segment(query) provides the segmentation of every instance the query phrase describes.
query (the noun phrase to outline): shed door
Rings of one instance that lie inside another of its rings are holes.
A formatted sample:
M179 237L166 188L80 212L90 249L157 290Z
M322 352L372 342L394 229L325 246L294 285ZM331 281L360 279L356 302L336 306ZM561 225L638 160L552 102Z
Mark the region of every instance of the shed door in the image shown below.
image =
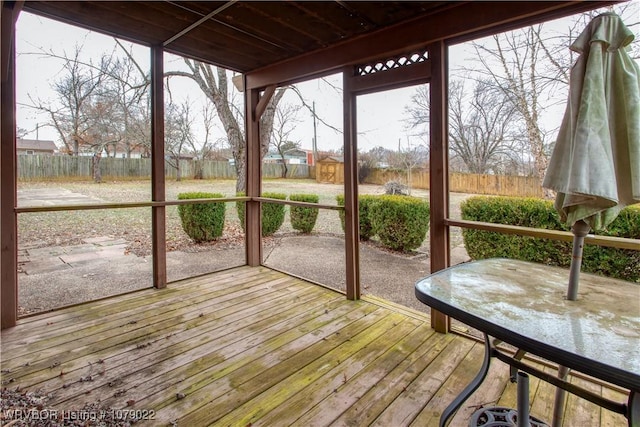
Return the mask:
M336 164L323 164L321 168L321 182L329 182L334 183L335 181L336 169Z

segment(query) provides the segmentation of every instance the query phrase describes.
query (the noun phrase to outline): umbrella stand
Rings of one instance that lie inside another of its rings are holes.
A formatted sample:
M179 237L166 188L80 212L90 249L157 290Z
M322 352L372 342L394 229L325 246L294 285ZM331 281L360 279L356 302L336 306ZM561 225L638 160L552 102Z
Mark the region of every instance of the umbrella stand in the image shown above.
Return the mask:
M574 235L573 242L572 259L571 263L568 288L567 293L567 299L573 301L577 299L578 288L579 284L579 278L582 261L582 256L584 243L584 239L590 230L590 227L583 219L575 222L572 228L572 231Z

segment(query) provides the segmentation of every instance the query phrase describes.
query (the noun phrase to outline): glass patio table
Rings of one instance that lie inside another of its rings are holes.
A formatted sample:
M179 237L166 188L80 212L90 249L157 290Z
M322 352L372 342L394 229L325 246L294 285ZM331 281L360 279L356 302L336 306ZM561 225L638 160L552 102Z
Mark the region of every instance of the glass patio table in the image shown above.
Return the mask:
M495 357L511 366L512 372L531 374L608 409L625 415L630 426L640 426L640 285L628 282L587 274L581 274L579 292L577 301L565 300L569 270L510 259L487 259L457 265L435 273L417 282L415 286L416 297L425 304L482 332L485 337L485 359L478 375L449 406L441 416L440 425L444 426L466 399L479 387L487 373L491 359ZM628 402L615 402L578 387L521 361L524 352L532 354L565 367L629 390ZM495 346L490 337L518 348L516 355Z

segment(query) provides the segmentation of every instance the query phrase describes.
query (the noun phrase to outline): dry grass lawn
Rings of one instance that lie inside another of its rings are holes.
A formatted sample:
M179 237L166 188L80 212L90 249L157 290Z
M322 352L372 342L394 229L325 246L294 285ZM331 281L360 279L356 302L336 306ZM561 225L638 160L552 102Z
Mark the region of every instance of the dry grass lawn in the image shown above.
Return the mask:
M79 244L86 238L106 235L126 240L132 253L141 256L149 255L151 250L151 221L150 208L122 209L36 213L23 213L18 216L19 247L30 247L65 246ZM72 181L68 182L20 182L18 190L61 188L109 203L150 201L151 181L128 181L97 184L90 181ZM243 245L243 235L234 203L227 203L227 209L224 236L216 242L196 245L189 238L182 229L176 207L167 207L167 247L169 251L177 250L194 251L205 250L212 245L221 248ZM290 195L296 193L310 193L319 195L321 204L336 205L336 196L343 193L343 185L320 184L313 180L264 180L263 191L280 192ZM184 180L179 182L166 181L166 200L176 200L179 193L196 191L217 192L230 197L235 196L235 180ZM313 233L343 235L337 212L325 210L320 213ZM459 203L470 195L452 193L451 198L451 214L453 218L459 217ZM361 185L358 190L362 194L383 194L383 187L375 185ZM461 234L455 229L452 235L452 246L462 245ZM287 215L279 233L293 233ZM424 198L430 197L427 190L413 190L412 195ZM428 247L428 235L423 244L424 249Z

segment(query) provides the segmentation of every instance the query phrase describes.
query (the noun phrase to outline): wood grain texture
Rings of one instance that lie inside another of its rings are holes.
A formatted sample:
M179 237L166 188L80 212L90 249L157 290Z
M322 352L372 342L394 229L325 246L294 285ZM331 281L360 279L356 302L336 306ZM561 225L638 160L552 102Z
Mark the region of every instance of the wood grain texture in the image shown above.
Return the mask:
M434 333L426 315L372 296L352 302L342 294L263 267L244 266L170 284L166 289L149 289L22 319L16 327L2 332L2 382L5 387L51 393L50 405L69 411L99 400L101 407L154 410L155 422L143 424L191 426L214 425L381 426L436 425L441 412L478 371L484 350L482 343L454 334ZM515 405L515 387L508 382L509 367L494 360L487 380L457 414L451 426L465 425L472 412L481 405ZM567 399L566 426L577 420L597 426L625 425L623 418L576 398ZM531 413L546 420L551 416L554 388L531 378ZM625 400L621 393L596 384L587 386L617 400Z

